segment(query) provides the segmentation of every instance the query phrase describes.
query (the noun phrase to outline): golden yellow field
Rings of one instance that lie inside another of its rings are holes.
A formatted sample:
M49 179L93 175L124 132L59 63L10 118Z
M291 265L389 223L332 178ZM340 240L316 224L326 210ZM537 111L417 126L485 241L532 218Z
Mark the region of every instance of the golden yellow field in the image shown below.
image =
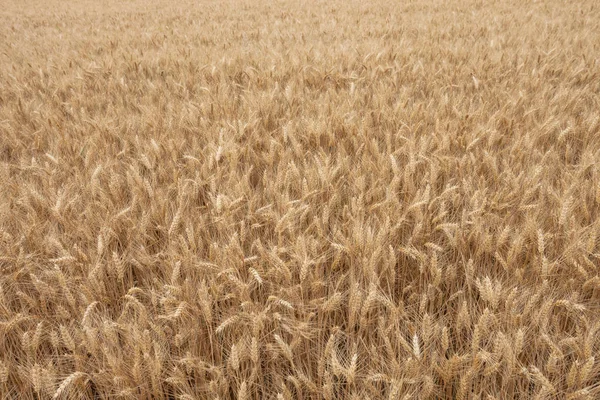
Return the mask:
M435 0L405 1L197 1L136 0L8 1L0 3L0 399L17 399L591 399L600 399L600 9L594 0L509 1Z

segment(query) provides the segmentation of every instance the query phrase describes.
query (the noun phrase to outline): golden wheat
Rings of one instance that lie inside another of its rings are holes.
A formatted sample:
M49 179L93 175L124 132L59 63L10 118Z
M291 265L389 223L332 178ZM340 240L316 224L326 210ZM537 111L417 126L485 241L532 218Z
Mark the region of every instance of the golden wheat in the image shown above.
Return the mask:
M301 2L296 0L188 1L51 1L28 0L3 4L0 22L0 399L234 399L457 399L600 398L600 108L599 8L592 0L535 2L464 0Z

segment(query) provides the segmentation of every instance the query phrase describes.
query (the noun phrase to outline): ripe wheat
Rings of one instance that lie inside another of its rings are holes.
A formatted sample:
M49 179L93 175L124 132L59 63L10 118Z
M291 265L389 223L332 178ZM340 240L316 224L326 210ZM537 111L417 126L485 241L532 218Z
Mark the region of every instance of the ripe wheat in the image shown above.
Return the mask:
M600 398L600 106L600 10L593 0L528 2L512 0L330 1L264 0L177 2L162 0L44 2L29 0L3 3L0 13L0 398L5 399L455 399Z

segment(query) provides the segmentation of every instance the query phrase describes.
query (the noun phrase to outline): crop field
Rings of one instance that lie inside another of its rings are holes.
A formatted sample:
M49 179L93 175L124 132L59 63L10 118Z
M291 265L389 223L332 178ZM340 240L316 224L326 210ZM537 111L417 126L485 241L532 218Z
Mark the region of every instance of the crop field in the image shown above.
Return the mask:
M497 399L600 399L600 7L594 0L540 1L496 0L334 1L0 0L0 399L288 399Z

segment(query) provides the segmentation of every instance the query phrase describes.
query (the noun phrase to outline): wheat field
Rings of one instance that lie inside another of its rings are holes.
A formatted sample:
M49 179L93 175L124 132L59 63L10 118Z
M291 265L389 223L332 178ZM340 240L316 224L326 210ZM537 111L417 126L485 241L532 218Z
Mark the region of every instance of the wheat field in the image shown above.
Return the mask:
M0 399L572 399L600 399L600 10L593 0L521 2L516 0L324 1L277 0L219 1L2 1L0 3Z

